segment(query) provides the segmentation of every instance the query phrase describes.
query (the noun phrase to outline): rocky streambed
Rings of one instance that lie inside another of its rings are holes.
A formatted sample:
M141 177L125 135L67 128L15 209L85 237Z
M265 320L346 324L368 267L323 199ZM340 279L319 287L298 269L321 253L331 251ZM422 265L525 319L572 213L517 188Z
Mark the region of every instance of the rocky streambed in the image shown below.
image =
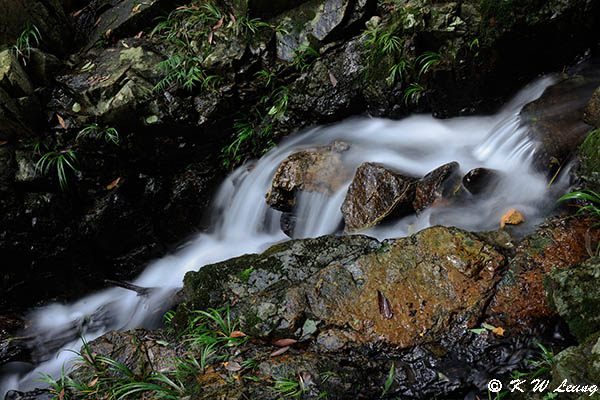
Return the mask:
M554 203L570 186L598 190L599 73L596 63L598 33L591 28L600 11L594 1L496 3L485 1L444 2L396 1L222 2L98 1L87 4L78 1L7 4L0 41L7 49L0 52L0 245L3 261L1 343L3 386L8 398L126 397L155 398L486 398L490 378L507 384L514 372L533 373L541 364L553 389L565 380L576 385L599 384L596 249L600 238L595 219L586 214L571 216L582 203ZM396 122L383 119L351 120L280 141L310 125L335 122L356 114L397 118L424 111L439 117L487 113L482 117L441 121L418 115ZM59 378L67 353L53 354L63 346L80 351L79 334L91 341L80 350L84 366L70 374L80 387ZM41 371L52 374L58 387L31 392ZM533 83L497 111L511 94L541 72L555 72ZM184 249L152 263L132 284L149 262L170 252L187 238ZM71 303L64 302L105 286L118 286ZM262 154L277 143L277 149L227 175L231 169ZM563 352L544 358L542 349L552 349ZM64 303L30 310L55 299ZM165 327L154 331L168 310Z

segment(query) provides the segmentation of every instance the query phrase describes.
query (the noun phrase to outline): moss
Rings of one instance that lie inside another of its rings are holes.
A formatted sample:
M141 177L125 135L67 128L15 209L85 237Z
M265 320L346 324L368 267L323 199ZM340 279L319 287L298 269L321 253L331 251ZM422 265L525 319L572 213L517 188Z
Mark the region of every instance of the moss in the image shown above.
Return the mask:
M598 192L600 189L600 129L597 129L589 133L583 144L580 147L580 153L581 165L578 173L584 182L587 188Z

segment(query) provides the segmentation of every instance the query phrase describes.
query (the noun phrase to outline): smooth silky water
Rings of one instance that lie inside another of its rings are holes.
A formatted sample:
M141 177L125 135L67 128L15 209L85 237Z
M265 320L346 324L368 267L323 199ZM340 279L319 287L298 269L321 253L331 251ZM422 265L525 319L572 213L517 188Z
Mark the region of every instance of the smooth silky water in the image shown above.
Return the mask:
M354 170L363 162L378 162L411 176L421 176L446 163L458 160L462 174L479 166L503 171L504 178L485 196L479 196L466 204L451 205L443 208L443 215L434 217L431 208L418 216L408 216L392 224L371 228L361 233L382 239L402 237L436 224L452 225L475 231L498 229L501 215L511 208L518 208L526 216L529 229L543 220L555 200L547 198L547 178L534 172L531 165L535 146L520 126L519 113L523 105L539 97L547 87L556 81L554 77L546 76L529 85L495 115L437 120L430 116L416 115L397 121L368 118L355 118L334 125L312 129L288 138L249 168L247 164L237 169L223 183L215 199L211 213L214 217L212 232L199 234L174 254L152 262L141 276L131 283L139 286L157 288L146 296L139 296L134 292L119 288L106 289L70 304L53 304L32 311L28 318L31 324L26 333L32 337L33 354L40 364L33 366L11 362L3 368L0 386L0 399L10 388L24 391L44 385L39 380L40 372L59 377L64 364L67 371L74 354L67 349L80 350L79 331L89 341L111 330L124 330L140 327L157 327L170 297L180 287L185 273L203 266L248 253L261 252L273 244L289 239L280 229L279 221L281 213L268 207L264 199L278 165L293 152L339 140L349 143L352 148L343 154L345 164ZM340 208L350 181L339 192L330 196L317 193L305 193L298 196L297 207L298 222L294 231L294 237L312 237L338 232L342 218ZM566 177L553 184L567 189Z

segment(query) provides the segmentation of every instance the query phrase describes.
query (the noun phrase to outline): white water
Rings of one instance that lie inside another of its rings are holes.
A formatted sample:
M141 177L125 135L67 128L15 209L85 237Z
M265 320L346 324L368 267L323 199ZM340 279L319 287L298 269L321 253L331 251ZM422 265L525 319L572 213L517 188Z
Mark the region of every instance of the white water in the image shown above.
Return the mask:
M422 176L447 162L458 161L464 174L476 166L502 170L508 178L502 180L491 193L468 204L445 207L441 217L444 224L475 230L497 229L502 213L513 207L521 209L531 226L543 217L547 185L546 178L532 172L530 166L534 146L519 127L518 113L523 105L537 98L555 80L547 76L528 86L496 115L485 117L472 117L438 120L428 116L414 116L398 121L362 118L349 120L332 126L313 129L290 138L255 163L254 168L241 167L227 178L214 202L214 232L206 234L200 234L177 253L151 263L142 275L132 283L141 286L162 288L143 298L122 288L107 289L67 305L56 304L34 311L30 318L38 354L44 361L33 370L26 372L14 372L5 368L0 386L0 397L9 389L27 390L42 385L37 380L41 372L58 376L63 366L74 355L65 349L79 350L81 343L74 339L80 329L89 341L112 329L127 329L155 324L164 311L165 297L181 286L184 274L205 265L248 253L260 252L275 243L288 239L279 228L280 213L269 208L265 202L265 196L278 165L292 152L341 140L351 144L351 149L344 154L344 162L352 169L367 161L382 163L412 176ZM299 223L296 227L295 237L312 237L335 232L342 219L340 209L348 184L332 197L312 193L301 195L298 200ZM380 238L406 236L437 222L429 209L419 216L409 216L392 225L372 228L362 233ZM44 356L50 348L62 348L60 352Z

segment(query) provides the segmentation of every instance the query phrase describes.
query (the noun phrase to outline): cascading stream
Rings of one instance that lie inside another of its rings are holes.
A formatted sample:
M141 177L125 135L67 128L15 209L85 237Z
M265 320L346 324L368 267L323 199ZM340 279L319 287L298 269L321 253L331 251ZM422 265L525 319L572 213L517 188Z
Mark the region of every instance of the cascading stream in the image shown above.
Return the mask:
M523 105L539 97L556 78L545 77L526 87L496 115L438 120L428 116L414 116L398 121L379 119L357 118L326 127L316 128L290 138L256 162L252 169L244 165L227 177L214 201L214 232L200 234L176 253L153 262L134 283L139 286L157 288L149 296L138 296L133 292L119 288L106 289L68 305L54 304L33 311L30 317L32 325L28 333L34 336L32 343L36 355L43 361L32 370L16 362L4 367L0 397L9 389L28 390L41 385L37 380L42 373L59 376L63 365L74 355L65 349L79 350L78 332L82 331L88 341L114 329L125 330L140 326L155 327L164 311L165 298L181 286L185 272L243 254L261 252L273 244L288 239L281 230L279 224L281 213L267 207L265 196L277 167L287 156L296 151L341 140L350 144L352 148L344 154L344 163L353 170L366 161L380 163L412 176L421 176L446 163L458 160L463 174L475 167L493 168L503 172L504 176L492 192L467 204L452 205L444 208L443 215L434 215L430 209L417 216L408 216L393 224L369 229L363 233L380 239L405 236L437 223L473 230L497 229L502 213L511 208L518 208L526 215L530 228L545 217L547 178L533 172L531 165L533 146L520 126L518 114ZM336 232L342 220L340 209L349 181L340 191L330 196L308 192L297 197L298 222L293 233L297 237L312 237Z

